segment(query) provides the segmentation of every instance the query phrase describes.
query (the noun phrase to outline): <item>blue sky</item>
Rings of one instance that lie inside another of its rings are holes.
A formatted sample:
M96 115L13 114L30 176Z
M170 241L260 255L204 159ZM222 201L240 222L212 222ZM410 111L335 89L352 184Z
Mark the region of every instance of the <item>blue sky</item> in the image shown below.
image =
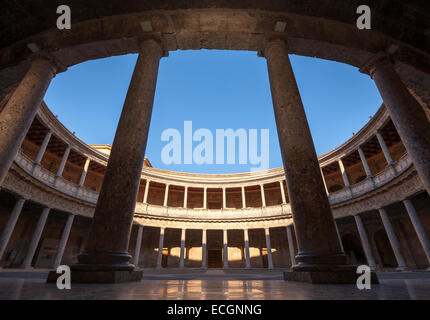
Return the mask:
M270 168L281 167L282 163L274 118L266 61L253 52L201 50L197 51L176 51L161 60L146 154L154 167L170 170L207 173L225 173L249 171L253 164L163 164L160 152L167 143L160 140L163 130L173 128L183 132L184 121L192 121L193 130L207 128L215 135L215 129L258 129L260 139L260 129L269 129ZM381 105L382 100L372 80L366 75L361 74L356 68L335 62L294 55L290 56L318 155L333 149L348 139L363 126ZM62 123L84 141L90 144L111 144L134 67L138 55L127 55L86 62L72 67L67 72L57 75L47 92L45 101Z

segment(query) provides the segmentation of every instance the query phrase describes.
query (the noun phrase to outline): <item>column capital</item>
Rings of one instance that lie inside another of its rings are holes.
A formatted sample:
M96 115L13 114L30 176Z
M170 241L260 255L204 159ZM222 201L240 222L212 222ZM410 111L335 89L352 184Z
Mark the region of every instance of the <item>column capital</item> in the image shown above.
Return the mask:
M381 66L388 65L393 66L392 59L386 52L382 51L380 51L367 61L359 70L362 73L369 74L369 76L373 79L374 72L377 68Z
M139 49L139 53L140 53L144 52L146 45L150 44L154 46L158 46L161 50L160 57L167 57L169 56L169 52L162 40L160 36L154 35L150 35L152 36L146 36L138 40Z
M30 43L26 45L32 52L29 57L30 61L34 62L38 60L43 60L49 62L51 70L54 76L58 73L67 71L68 68L62 63L54 56L52 54L40 49L37 44L31 43Z
M287 49L287 44L286 40L279 38L274 38L272 39L268 39L264 41L264 42L259 49L257 54L259 57L263 57L267 58L267 55L269 51L272 46L280 46L284 48L285 49Z

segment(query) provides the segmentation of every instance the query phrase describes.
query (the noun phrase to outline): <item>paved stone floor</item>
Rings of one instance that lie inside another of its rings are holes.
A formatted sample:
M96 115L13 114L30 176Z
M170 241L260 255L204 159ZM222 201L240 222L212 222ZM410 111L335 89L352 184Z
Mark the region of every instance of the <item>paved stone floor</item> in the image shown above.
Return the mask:
M185 272L173 269L160 271L145 270L143 280L139 282L129 283L96 285L72 284L72 290L58 290L55 284L45 284L47 270L39 270L28 272L21 270L1 270L0 275L0 299L102 299L176 299L180 300L193 299L214 299L218 300L229 299L270 299L274 300L309 299L423 299L430 300L430 272L402 272L378 273L381 284L372 286L371 290L358 290L355 285L314 285L306 283L288 282L282 280L282 270L242 270L238 271L230 270L189 270Z

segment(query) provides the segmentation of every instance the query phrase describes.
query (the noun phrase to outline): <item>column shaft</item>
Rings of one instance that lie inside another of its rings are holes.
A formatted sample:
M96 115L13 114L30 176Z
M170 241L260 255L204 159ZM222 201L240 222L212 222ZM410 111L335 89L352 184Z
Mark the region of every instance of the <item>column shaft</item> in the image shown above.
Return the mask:
M372 270L376 268L376 264L374 259L369 241L362 221L360 216L359 215L355 215L354 217L360 237L362 244L367 260L369 266Z
M1 259L7 247L7 245L13 232L14 228L16 224L23 207L25 200L21 198L17 200L12 211L6 224L2 232L0 240L0 259Z
M2 184L13 161L28 131L46 92L49 85L56 73L56 68L52 62L42 57L32 61L30 68L1 112L0 117L0 154L0 185Z
M319 164L303 106L289 58L286 43L278 39L269 42L264 49L264 54L267 60L272 97L280 145L286 178L288 193L293 215L298 247L298 253L296 257L298 264L294 266L294 271L332 271L341 269L350 271L350 267L346 265L347 258L342 252L337 235L331 210L322 178Z
M282 200L282 204L286 204L287 203L285 193L284 187L283 185L283 181L279 181L281 194Z
M184 192L184 208L187 208L188 192L188 186L186 186Z
M271 248L270 233L269 228L265 228L266 247L267 249L268 265L268 269L273 269L273 262Z
M204 187L203 200L203 209L207 209L207 189L208 188Z
M71 148L72 147L68 146L67 147L63 156L56 174L57 178L58 176L62 176L65 166L67 162L67 161Z
M147 178L146 183L144 195L143 203L147 203L149 188L150 184L150 180L148 179Z
M295 265L296 263L295 256L295 252L293 238L291 229L291 225L286 227L287 231L287 235L289 248L289 252L291 261L291 266Z
M223 186L222 191L223 207L223 209L226 209L226 188L224 187Z
M382 221L386 232L390 243L396 258L396 260L400 269L404 269L407 268L406 262L405 261L401 252L399 241L386 212L385 209L382 208L378 209Z
M244 234L245 250L246 268L246 269L250 269L251 268L250 257L249 240L248 229L244 229Z
M138 233L136 241L135 250L133 260L133 264L136 266L140 265L139 264L139 259L140 255L142 238L143 230L143 226L139 225L138 229Z
M206 269L207 267L207 236L206 231L204 228L202 231L202 263L201 267L202 269Z
M430 124L422 107L411 94L396 72L393 65L385 55L379 59L377 59L371 63L370 70L370 74L374 81L380 93L388 112L407 151L428 193L430 193Z
M165 191L164 200L164 204L162 204L166 207L168 203L169 188L169 184L166 184Z
M350 185L349 179L347 173L343 164L343 163L342 159L339 159L338 162L342 176L345 187L349 187Z
M376 136L378 141L388 165L393 165L394 163L394 161L393 161L389 150L382 136L378 131L376 134Z
M241 188L242 200L242 208L246 208L246 200L245 191L245 187L242 186Z
M30 268L34 255L45 225L48 215L50 211L50 208L44 208L40 217L38 221L38 223L31 239L29 248L28 249L27 254L22 265L23 268Z
M322 168L320 166L320 171L324 186L327 196L329 193L325 178Z
M37 155L34 161L34 164L40 164L41 161L45 153L47 147L49 143L52 133L51 131L48 131L44 138L44 139L40 147Z
M75 216L73 214L69 214L64 228L62 234L55 259L53 264L53 268L56 269L61 263L61 262L66 246L70 233L73 222Z
M404 200L403 203L406 208L412 224L423 248L428 261L430 264L430 241L428 236L418 216L411 200Z
M162 260L164 244L164 238L165 228L160 228L160 234L159 241L158 252L156 268L158 269L162 267Z
M162 46L155 40L147 39L140 43L140 50L118 125L108 163L94 213L93 223L84 253L79 256L79 264L72 266L76 269L87 270L96 268L120 271L131 271L134 267L130 262L131 257L128 253L128 245L144 159L158 73L159 61L163 54Z
M372 175L371 171L369 167L364 153L361 147L359 147L358 150L359 155L363 165L365 172L367 176L367 177L371 177Z
M264 185L262 184L261 183L260 188L262 203L262 207L266 207L266 202L264 189Z
M90 164L90 160L88 157L85 162L83 170L81 175L80 180L78 184L79 187L83 186L83 185L85 181L88 170Z
M184 267L185 250L186 234L186 229L182 229L181 234L181 242L180 257L179 268L183 269Z
M224 268L228 268L229 267L228 262L228 234L226 229L224 229L223 232L223 266Z

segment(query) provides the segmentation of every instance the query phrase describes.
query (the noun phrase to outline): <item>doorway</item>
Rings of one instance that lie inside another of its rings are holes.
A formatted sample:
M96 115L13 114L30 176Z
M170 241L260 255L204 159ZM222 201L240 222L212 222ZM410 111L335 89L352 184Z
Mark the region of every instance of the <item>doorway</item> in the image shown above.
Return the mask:
M222 257L222 249L208 249L208 268L222 268L223 264Z

